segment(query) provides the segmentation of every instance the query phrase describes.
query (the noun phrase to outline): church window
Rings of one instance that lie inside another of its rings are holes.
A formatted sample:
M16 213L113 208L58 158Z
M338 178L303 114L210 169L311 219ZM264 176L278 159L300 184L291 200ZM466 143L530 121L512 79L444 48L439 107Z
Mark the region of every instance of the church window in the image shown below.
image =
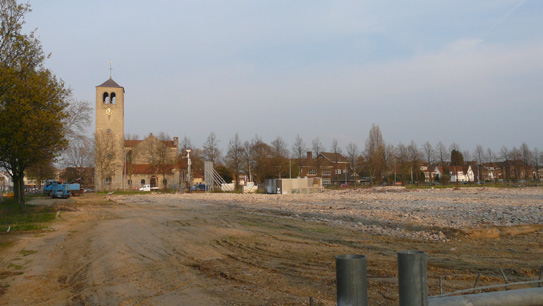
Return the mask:
M128 185L132 185L132 181L130 178L128 181Z
M141 185L145 185L145 179L141 179Z
M116 95L113 91L110 95L110 104L116 104Z
M112 181L111 177L106 177L105 179L105 183L108 185L110 185Z
M163 179L163 180L162 182L165 187L167 184L167 179Z
M103 102L104 104L108 104L109 103L108 98L108 94L109 93L105 92L103 94Z

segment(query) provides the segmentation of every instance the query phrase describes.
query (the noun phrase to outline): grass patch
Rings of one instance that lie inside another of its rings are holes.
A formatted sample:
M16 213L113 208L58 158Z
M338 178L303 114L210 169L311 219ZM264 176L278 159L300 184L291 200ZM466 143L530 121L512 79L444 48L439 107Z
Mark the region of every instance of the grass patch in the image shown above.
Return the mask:
M56 211L55 207L27 205L24 209L20 208L18 203L13 199L7 199L0 202L0 232L7 232L9 228L9 232L26 231L33 231L40 230L46 226L46 224L54 220L56 216Z
M8 269L20 270L24 268L23 267L22 265L19 265L11 263L7 266L7 270Z
M20 251L20 255L21 254L24 256L26 256L34 254L38 252L39 251L29 250L24 250L24 249Z
M24 273L22 272L7 271L3 271L1 272L0 273L0 279L4 279L12 276L21 275Z

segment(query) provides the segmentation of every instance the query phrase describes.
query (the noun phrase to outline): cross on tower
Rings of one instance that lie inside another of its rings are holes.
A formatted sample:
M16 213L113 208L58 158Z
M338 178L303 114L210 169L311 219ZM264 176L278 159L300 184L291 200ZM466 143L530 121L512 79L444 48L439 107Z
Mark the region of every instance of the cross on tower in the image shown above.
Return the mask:
M112 79L112 69L113 71L112 64L114 62L110 61L110 70L109 68L110 72L110 79Z

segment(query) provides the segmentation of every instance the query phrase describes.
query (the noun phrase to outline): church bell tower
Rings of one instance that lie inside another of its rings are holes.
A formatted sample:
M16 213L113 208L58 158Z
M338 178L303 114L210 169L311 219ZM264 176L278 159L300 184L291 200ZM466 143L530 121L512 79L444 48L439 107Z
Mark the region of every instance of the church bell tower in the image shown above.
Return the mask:
M95 182L96 190L115 190L121 188L123 182L124 156L124 88L118 84L111 78L100 85L96 86L96 114L95 135L96 139L95 152Z

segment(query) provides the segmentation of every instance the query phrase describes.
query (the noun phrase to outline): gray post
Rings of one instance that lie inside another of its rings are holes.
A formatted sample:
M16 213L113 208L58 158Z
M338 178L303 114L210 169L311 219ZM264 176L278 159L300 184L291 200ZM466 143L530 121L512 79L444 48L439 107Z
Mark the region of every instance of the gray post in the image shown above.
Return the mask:
M337 306L368 306L367 281L367 263L365 255L338 255L336 258L336 269L337 291Z
M427 306L428 304L427 275L426 262L426 256L424 252L420 251L403 251L398 253L399 290L399 306Z

